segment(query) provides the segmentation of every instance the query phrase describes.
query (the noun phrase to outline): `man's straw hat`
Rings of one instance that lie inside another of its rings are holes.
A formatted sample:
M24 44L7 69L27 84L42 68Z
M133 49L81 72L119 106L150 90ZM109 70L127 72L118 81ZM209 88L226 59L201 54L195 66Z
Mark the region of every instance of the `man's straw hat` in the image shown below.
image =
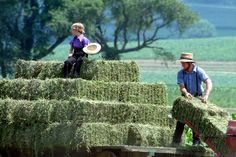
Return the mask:
M184 62L188 62L192 63L196 62L193 60L193 54L192 53L188 53L184 52L182 53L181 54L181 55L178 61L177 59L178 64L179 63Z
M101 45L97 43L91 43L89 44L85 47L83 49L84 52L88 54L94 54L98 53L101 49Z

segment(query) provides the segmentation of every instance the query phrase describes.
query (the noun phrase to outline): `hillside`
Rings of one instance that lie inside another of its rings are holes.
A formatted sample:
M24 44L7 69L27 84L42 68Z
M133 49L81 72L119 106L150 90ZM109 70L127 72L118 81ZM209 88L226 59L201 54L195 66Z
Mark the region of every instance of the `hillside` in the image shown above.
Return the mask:
M188 3L199 3L203 4L218 5L235 5L236 7L236 1L234 0L183 0L183 2Z
M191 9L198 14L199 14L200 18L206 19L207 20L215 26L217 34L217 36L223 36L236 35L236 20L234 20L236 16L236 1L230 0L225 0L227 1L221 0L183 0L184 2L185 3L190 6Z

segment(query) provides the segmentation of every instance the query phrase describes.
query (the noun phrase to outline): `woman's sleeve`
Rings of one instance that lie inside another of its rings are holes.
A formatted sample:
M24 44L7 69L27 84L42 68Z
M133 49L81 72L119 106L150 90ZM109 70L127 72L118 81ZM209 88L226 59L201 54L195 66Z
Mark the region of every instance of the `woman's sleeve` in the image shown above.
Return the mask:
M73 38L69 43L72 47L73 45Z
M90 43L91 43L89 39L85 38L84 41L84 46L86 46Z

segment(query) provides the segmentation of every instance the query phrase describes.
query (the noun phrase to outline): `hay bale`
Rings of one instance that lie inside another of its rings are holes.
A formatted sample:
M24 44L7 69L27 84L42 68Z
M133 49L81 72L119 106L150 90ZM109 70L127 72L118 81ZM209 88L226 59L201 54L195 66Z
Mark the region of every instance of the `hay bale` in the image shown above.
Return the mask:
M54 79L42 80L34 79L30 80L24 79L16 79L12 80L0 80L0 98L10 98L19 100L22 99L30 100L45 99L52 99L67 100L71 97L83 98L92 100L111 101L125 102L140 103L154 104L162 106L167 104L166 85L164 84L149 84L121 82L109 82L93 81L89 81L81 79Z
M0 137L0 147L5 148L13 146L18 149L32 149L35 151L39 151L45 149L52 149L55 147L74 148L75 144L74 143L73 145L75 132L78 126L70 122L66 122L64 123L60 123L44 124L40 124L36 123L32 125L28 126L16 126L12 124L10 125L0 125L0 130L2 130Z
M76 135L75 137L78 142L77 148L88 148L98 146L103 146L124 145L147 146L166 146L170 144L171 138L172 137L168 136L174 132L170 128L153 126L148 125L134 124L121 124L113 125L101 123L85 123L76 131Z
M139 78L139 70L138 65L134 62L109 61L91 61L85 60L81 68L81 73L79 77L88 80L110 81L127 82L138 82ZM49 61L51 62L41 61L30 61L18 60L16 64L16 72L15 77L18 78L32 79L33 78L41 79L54 78L63 78L63 64L65 64L61 62Z
M19 149L32 149L38 151L45 149L52 149L57 147L61 147L70 150L89 148L97 146L104 146L125 145L148 146L166 146L170 144L171 136L168 136L174 132L170 128L153 126L149 125L133 124L119 124L113 125L106 123L85 123L80 126L70 122L64 123L53 123L48 125L42 124L35 124L31 126L25 127L16 127L13 125L0 125L0 130L2 131L0 137L0 147L6 147L13 146Z
M228 124L229 119L230 121L230 117L227 112L211 103L206 104L202 103L199 99L195 98L191 100L183 97L180 97L174 101L174 105L172 111L173 117L183 122L187 120L188 121L192 124L194 129L198 130L200 132L200 136L203 140L208 141L213 145L216 149L224 154L228 154L228 149L225 143L226 132Z
M72 98L68 101L52 100L35 100L37 101L17 100L8 99L0 100L0 124L5 125L24 126L28 126L36 124L44 124L59 123L72 122L79 125L83 123L98 122L104 122L112 124L123 123L132 123L147 124L151 124L162 127L169 127L173 126L173 121L171 122L167 116L170 111L164 106L158 106L150 104L135 104L129 103L107 102L100 101L82 100L76 98Z

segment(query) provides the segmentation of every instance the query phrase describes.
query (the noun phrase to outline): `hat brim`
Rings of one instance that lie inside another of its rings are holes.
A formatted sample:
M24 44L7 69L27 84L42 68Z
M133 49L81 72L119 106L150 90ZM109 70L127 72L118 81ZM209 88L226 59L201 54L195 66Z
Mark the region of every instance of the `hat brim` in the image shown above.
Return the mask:
M87 54L91 55L96 54L101 50L101 45L97 43L92 43L88 44L85 48L84 46L83 51ZM93 49L94 50L92 50L88 48L93 47ZM97 48L94 49L95 46Z
M180 59L175 62L179 63L183 62L186 63L195 63L195 61L193 60L184 59Z

